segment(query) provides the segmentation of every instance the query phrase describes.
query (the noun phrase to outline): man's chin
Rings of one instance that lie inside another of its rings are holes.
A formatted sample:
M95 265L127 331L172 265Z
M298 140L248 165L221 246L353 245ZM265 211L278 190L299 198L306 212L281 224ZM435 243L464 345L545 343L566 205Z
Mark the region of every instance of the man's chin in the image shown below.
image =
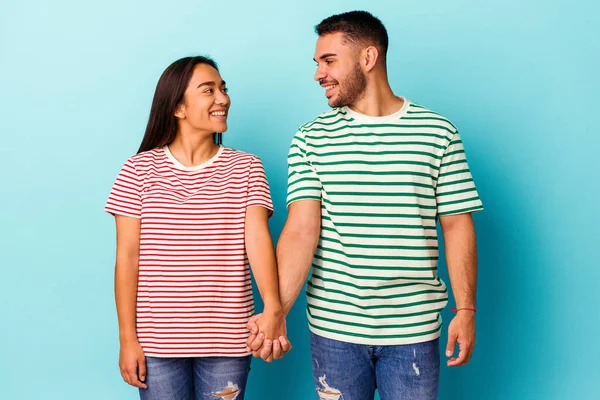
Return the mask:
M337 96L328 99L328 105L332 108L336 108L341 107L341 103L342 103L338 97Z

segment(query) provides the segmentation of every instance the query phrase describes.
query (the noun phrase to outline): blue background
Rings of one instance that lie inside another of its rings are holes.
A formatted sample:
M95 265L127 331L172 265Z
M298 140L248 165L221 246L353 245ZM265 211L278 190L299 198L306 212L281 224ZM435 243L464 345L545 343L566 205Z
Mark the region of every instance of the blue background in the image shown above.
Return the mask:
M594 1L413 1L302 1L295 4L278 1L149 1L1 0L0 15L0 399L135 399L136 391L122 382L117 366L118 342L113 296L113 274L115 239L113 219L101 211L121 164L136 151L145 128L155 84L166 66L179 57L208 53L218 61L232 97L229 131L223 136L227 145L259 155L265 163L277 212L270 225L276 239L285 221L286 152L296 127L328 109L322 90L313 80L314 24L333 13L365 8L381 18L390 31L389 74L394 91L449 117L459 127L486 211L476 215L480 260L477 349L470 365L459 369L442 368L440 399L600 399L598 357L600 264L598 257L599 234L598 121L600 81L600 6ZM314 399L303 295L288 319L294 351L275 365L254 361L248 389L248 399Z

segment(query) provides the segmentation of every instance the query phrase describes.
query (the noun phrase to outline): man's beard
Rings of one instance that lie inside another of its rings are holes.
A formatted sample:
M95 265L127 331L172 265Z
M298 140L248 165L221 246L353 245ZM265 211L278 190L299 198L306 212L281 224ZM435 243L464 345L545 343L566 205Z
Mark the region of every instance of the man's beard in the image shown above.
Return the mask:
M340 90L336 96L333 102L330 106L334 108L352 105L364 95L367 83L366 78L361 69L359 63L356 63L354 69L343 81L343 90Z

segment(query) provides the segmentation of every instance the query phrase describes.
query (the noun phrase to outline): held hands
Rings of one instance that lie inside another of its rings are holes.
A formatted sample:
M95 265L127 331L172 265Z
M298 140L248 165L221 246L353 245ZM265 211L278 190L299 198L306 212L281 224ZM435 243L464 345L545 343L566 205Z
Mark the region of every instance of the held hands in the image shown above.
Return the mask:
M459 310L449 325L448 330L448 342L446 348L446 357L450 358L447 362L447 366L461 366L468 363L473 353L475 342L475 313L468 310ZM459 345L459 352L458 357L452 357L455 352L455 346L457 342Z
M283 358L284 354L290 351L292 347L291 343L287 340L286 323L283 314L279 312L273 313L266 311L261 314L258 314L251 317L247 324L250 335L247 341L248 350L252 352L255 358L259 356L268 363L275 359Z

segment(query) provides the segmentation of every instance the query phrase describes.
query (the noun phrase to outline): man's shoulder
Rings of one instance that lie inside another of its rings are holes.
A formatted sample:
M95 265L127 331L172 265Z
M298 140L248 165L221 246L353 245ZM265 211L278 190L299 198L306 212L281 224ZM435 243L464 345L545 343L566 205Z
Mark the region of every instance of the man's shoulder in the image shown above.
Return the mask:
M348 113L342 108L334 108L321 114L314 119L300 126L298 130L301 132L307 132L325 128L326 126L335 124L345 117Z
M421 105L416 103L410 102L406 115L404 119L417 121L418 122L420 121L424 124L428 124L439 125L451 131L456 132L457 128L448 118L441 114Z

